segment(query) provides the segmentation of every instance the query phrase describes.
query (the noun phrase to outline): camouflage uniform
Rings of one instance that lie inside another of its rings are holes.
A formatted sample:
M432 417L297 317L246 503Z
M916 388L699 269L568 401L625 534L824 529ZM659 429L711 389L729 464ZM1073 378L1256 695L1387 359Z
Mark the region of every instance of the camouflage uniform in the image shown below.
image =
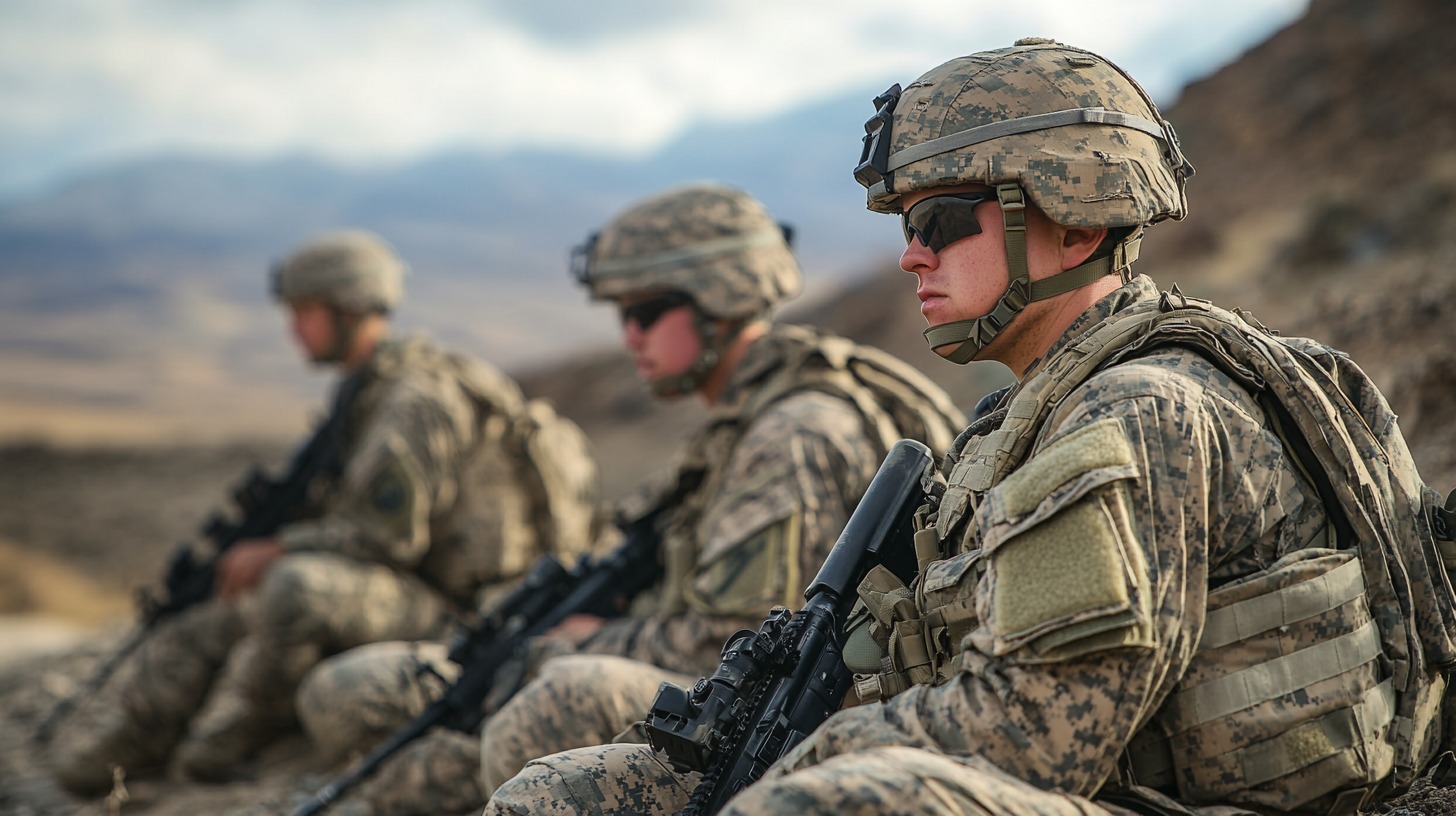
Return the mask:
M653 613L610 622L583 648L585 652L623 656L639 662L632 670L561 658L545 663L540 676L489 721L482 736L483 780L488 793L532 758L588 744L593 736L610 738L643 717L662 680L682 681L649 665L695 677L717 664L724 641L736 630L755 625L774 605L799 606L803 590L828 553L884 455L883 441L868 436L861 413L845 399L806 389L777 400L743 430L724 434L722 425L714 422L689 447L688 460L701 455L707 466L702 488L687 498L671 520L664 546L670 573ZM781 363L783 347L804 336L785 326L757 341L733 378L747 387L731 388L719 420L753 397L753 386ZM597 672L611 673L612 683L603 683Z
M458 734L429 734L410 748L413 757L388 763L359 793L374 815L461 812L460 803L474 793L477 810L497 783L513 775L527 759L610 739L642 717L661 681L683 682L717 664L724 640L736 630L754 624L776 603L795 607L893 441L903 435L918 435L944 451L962 418L944 394L911 368L875 350L802 327L779 325L755 340L734 369L710 419L681 452L675 476L635 501L651 506L667 500L672 508L661 525L667 578L655 592L638 598L630 615L607 622L576 654L541 660L533 680L486 721L477 758L484 792L469 778L455 778L447 786L418 784L460 764L464 748ZM689 268L652 267L652 279L593 281L594 292L608 299L641 287L681 288L684 277L694 279L694 294L718 314L755 318L797 285L798 272L778 229L746 194L716 185L698 185L665 193L634 210L650 242L681 223L753 236L746 248L721 258L689 260ZM359 668L350 676L312 676L303 692L315 697L352 695L348 687L391 688L370 710L394 705L398 722L423 708L416 668L429 658L396 653L394 667ZM595 246L608 257L652 254L665 248L609 228ZM882 388L903 392L892 397L860 382L867 368L881 372ZM541 641L532 660L564 648L560 641ZM674 380L673 394L696 386Z
M1300 447L1324 444L1295 434L1238 359L1188 333L1181 342L1143 345L1110 332L1153 310L1178 311L1179 300L1124 270L1123 284L1073 321L987 420L976 424L947 464L947 488L929 521L944 554L918 576L909 611L889 605L886 586L867 581L860 593L876 619L883 660L856 678L860 699L887 698L838 712L726 806L724 814L1117 814L1352 813L1430 760L1440 691L1439 619L1450 617L1450 592L1425 606L1418 572L1444 573L1428 552L1386 571L1400 543L1349 546L1328 503L1353 487L1336 484L1327 498ZM953 61L878 99L859 173L874 209L898 213L895 198L904 192L972 181L995 187L1007 219L1009 289L994 315L928 330L928 340L970 360L1039 292L1013 248L1013 218L1025 194L1059 225L1126 227L1182 215L1183 161L1171 132L1133 82L1095 55L1042 41ZM486 814L671 813L686 805L696 778L676 774L644 745L605 745L536 760L495 793ZM1335 374L1359 422L1381 446L1359 452L1404 483L1415 470L1387 404L1342 355L1309 340L1282 340ZM1068 272L1076 287L1131 263L1135 232L1088 273ZM1403 495L1378 476L1361 484L1369 502L1401 516ZM1363 564L1377 546L1387 546L1375 571ZM1345 432L1331 407L1328 437ZM1058 135L1069 122L1098 126ZM1392 647L1389 632L1410 636Z
M496 784L514 774L527 759L609 739L643 716L661 681L684 682L717 664L723 641L736 630L755 624L775 604L798 605L802 589L822 562L882 458L881 440L868 436L864 416L848 400L816 390L797 391L777 399L744 428L734 418L763 384L819 336L796 327L780 326L754 344L735 373L727 398L684 452L683 469L704 471L701 488L684 497L667 523L663 546L669 562L681 574L654 596L640 598L634 615L608 622L581 650L587 655L558 657L544 661L536 678L488 720L478 748L451 732L431 733L406 750L414 756L395 759L360 790L375 814L462 812L456 805L475 791L477 808ZM374 645L372 665L322 667L310 677L300 696L332 700L339 714L330 728L310 726L309 731L341 749L375 744L430 702L433 683L423 666L451 672L439 653L393 652ZM482 791L471 777L450 778L438 769L458 767L473 757L482 779ZM449 785L410 784L427 776L449 781Z
M217 778L294 720L293 694L305 672L324 657L369 641L438 637L460 609L474 607L479 593L516 578L544 548L582 549L592 514L591 495L578 496L579 519L542 527L545 498L522 472L536 422L515 384L490 367L441 351L423 338L380 341L369 361L340 383L335 411L344 411L340 476L311 487L315 514L277 532L285 554L270 565L256 590L235 605L215 597L165 620L119 672L113 683L69 720L56 747L56 771L62 783L81 792L109 787L111 763L133 772L164 763L178 744L178 761L192 776ZM574 463L589 482L596 473L588 460Z
M1222 580L1237 578L1302 545L1326 524L1316 496L1300 483L1254 400L1194 353L1174 352L1108 370L1068 396L1056 427L1048 427L1035 446L1043 450L1106 418L1114 418L1136 458L1118 465L1118 477L1097 488L1116 498L1138 538L1127 552L1129 607L1139 611L1125 626L1138 648L1097 654L1093 659L1051 663L1007 649L984 624L965 641L960 670L947 685L918 685L884 703L849 709L830 719L776 771L811 768L778 784L767 779L744 793L728 809L746 813L840 813L846 797L901 813L980 812L952 805L988 798L977 788L987 763L964 757L979 757L1031 785L996 785L995 795L1040 794L1037 788L1091 795L1113 772L1120 748L1175 684L1198 639L1202 608L1210 556L1223 565ZM494 813L601 812L670 813L682 806L691 790L679 782L657 792L632 783L627 794L611 788L622 763L645 763L646 746L618 745L579 752L580 770L559 757L531 767L490 803ZM966 550L978 555L948 563L965 571L942 580L975 586L974 607L981 622L997 598L993 581L979 579L989 556L993 578L999 541L1014 537L1015 529L983 512L968 522L976 532ZM1158 293L1141 277L1079 321L1059 346L1115 308ZM922 762L908 747L957 758L934 774L947 787L925 786L916 778ZM1086 563L1067 563L1066 571L1047 571L1045 585L1016 588L1045 595L1064 582L1085 577ZM1037 510L1049 517L1084 500L1085 493L1070 492ZM1010 799L988 813L1063 812ZM581 778L602 779L603 804L582 799ZM902 746L889 756L865 750L878 746ZM551 803L564 794L568 805L554 812ZM841 754L853 754L835 764L816 764ZM1228 473L1225 461L1248 463Z

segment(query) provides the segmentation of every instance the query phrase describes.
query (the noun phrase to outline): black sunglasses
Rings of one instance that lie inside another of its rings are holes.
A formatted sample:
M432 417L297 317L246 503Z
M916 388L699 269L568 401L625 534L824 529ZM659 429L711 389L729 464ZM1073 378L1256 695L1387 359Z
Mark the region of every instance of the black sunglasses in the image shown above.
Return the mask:
M940 195L922 199L901 215L903 230L907 244L917 239L933 252L938 253L947 246L959 240L978 234L982 231L974 210L978 204L998 200L995 191Z
M619 307L621 321L624 326L630 321L635 322L641 331L645 331L658 321L667 311L694 303L691 296L682 292L668 292L656 297L629 305Z

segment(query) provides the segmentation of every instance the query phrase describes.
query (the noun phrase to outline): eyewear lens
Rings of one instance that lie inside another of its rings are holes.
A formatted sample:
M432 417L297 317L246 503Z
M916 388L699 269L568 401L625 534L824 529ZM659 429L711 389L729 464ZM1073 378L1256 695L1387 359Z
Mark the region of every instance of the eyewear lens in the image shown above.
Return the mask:
M917 239L933 252L938 253L954 242L978 234L982 231L974 210L979 204L996 200L996 194L990 191L983 193L957 194L936 196L924 199L918 202L902 215L902 228L907 244Z
M682 293L670 293L665 295L619 308L622 323L624 327L629 321L635 322L640 330L645 331L653 325L668 311L691 303L691 297Z

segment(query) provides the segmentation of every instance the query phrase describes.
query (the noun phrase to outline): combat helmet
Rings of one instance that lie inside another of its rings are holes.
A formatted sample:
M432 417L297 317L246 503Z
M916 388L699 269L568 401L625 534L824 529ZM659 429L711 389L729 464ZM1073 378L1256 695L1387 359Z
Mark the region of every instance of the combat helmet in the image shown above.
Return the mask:
M791 248L792 229L775 222L761 203L742 189L703 181L670 189L631 206L572 252L572 273L589 291L593 300L616 300L628 295L653 292L679 292L690 298L703 351L684 376L652 384L661 396L693 392L716 364L722 352L746 323L765 316L775 305L798 294L803 284L800 270ZM728 321L724 331L719 321Z
M1043 38L1026 38L1009 47L953 59L929 71L905 88L895 85L875 99L876 113L865 125L864 148L854 176L866 189L869 210L898 214L903 193L969 183L993 186L1005 220L1010 282L993 312L980 318L930 327L925 333L932 347L955 346L946 359L965 364L1028 304L1088 284L1106 274L1126 271L1135 259L1143 228L1154 223L1187 215L1185 183L1193 174L1172 128L1140 85L1126 72L1099 55ZM1058 225L1081 228L1111 228L1120 239L1110 253L1100 253L1083 265L1033 283L1028 278L1024 239L1025 203L1029 200Z
M391 246L376 234L361 229L326 233L306 243L272 268L272 287L274 296L280 301L316 300L327 304L342 312L358 315L390 312L402 301L405 265Z

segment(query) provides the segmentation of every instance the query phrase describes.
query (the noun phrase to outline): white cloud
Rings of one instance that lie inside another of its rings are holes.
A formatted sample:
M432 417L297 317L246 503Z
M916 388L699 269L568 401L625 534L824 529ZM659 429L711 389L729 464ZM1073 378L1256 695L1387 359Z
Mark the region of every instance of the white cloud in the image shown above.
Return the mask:
M502 152L527 146L601 153L646 153L697 121L769 115L825 96L905 81L945 59L1031 35L1050 36L1106 54L1140 78L1155 96L1166 101L1186 79L1210 71L1299 14L1309 0L1230 0L1222 3L1062 0L1015 4L938 0L890 5L878 0L717 0L684 4L665 0L580 4L572 0L417 0L409 4L368 0L213 0L8 0L0 15L0 193L49 180L79 165L168 149L241 156L306 151L345 161L402 159L449 146Z

